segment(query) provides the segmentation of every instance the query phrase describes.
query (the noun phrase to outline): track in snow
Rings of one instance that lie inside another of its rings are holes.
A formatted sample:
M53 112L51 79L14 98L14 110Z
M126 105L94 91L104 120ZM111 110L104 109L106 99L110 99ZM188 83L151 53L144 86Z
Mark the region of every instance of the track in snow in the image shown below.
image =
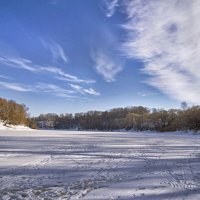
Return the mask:
M48 131L0 131L0 199L4 200L13 199L53 199L89 199L93 200L98 199L115 199L122 200L135 199L139 200L186 199L200 199L200 151L199 147L200 141L200 136L175 134L169 133L162 134L154 133L118 133L88 132Z

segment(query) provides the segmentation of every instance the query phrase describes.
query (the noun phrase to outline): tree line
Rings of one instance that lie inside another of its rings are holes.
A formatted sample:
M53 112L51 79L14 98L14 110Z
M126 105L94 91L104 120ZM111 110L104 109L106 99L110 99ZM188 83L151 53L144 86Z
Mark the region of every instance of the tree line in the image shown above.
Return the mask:
M28 126L32 128L37 128L36 121L35 123L34 119L29 118L28 111L27 113L28 109L25 104L19 104L12 100L8 100L1 98L0 99L0 120L5 126L10 125L24 125Z
M142 106L138 106L123 108L117 108L106 111L91 111L83 113L69 114L62 114L58 115L53 113L43 114L33 119L36 121L39 128L65 129L91 130L98 130L107 131L124 129L125 130L131 130L142 131L146 130L165 131L193 130L200 130L200 106L193 106L188 109L186 105L182 104L184 108L180 109L171 109L167 110L163 109L150 109Z
M122 108L115 108L110 110L104 111L93 111L71 114L67 114L69 113L59 115L54 113L42 114L37 117L31 118L28 113L28 108L23 104L19 104L12 100L7 100L0 97L0 121L2 121L4 125L18 125L23 124L33 128L56 129L66 129L89 130L97 130L108 131L124 129L125 130L131 130L142 131L146 130L165 131L193 130L200 130L200 106L196 106L188 107L184 101L182 104L182 109L171 109L167 110L163 109L150 109L146 107L141 106L137 106Z

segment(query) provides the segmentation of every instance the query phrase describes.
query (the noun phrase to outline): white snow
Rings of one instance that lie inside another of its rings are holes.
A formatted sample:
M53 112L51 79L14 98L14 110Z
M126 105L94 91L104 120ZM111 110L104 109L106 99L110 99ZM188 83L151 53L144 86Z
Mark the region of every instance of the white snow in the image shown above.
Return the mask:
M153 200L176 199L195 200L200 199L200 135L169 133L113 132L94 132L62 131L38 131L0 130L0 199L4 200L13 199L28 199L32 200L39 199L57 200L66 199L108 200L109 199L127 200L131 199L142 200Z
M5 126L0 120L0 130L33 130L28 127L24 125L9 125Z

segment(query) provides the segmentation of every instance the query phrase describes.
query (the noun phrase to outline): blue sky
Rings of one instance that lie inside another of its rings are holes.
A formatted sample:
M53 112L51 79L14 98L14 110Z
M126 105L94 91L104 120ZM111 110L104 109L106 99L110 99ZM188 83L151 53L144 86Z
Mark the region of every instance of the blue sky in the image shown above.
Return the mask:
M200 52L198 45L200 25L194 26L198 22L196 14L200 6L192 0L189 6L187 2L175 0L172 4L169 0L160 2L156 1L135 0L131 1L105 0L14 0L12 1L0 1L0 92L2 98L12 99L20 103L24 103L30 108L30 112L33 116L43 113L53 112L58 113L71 113L93 110L104 110L116 107L121 107L142 105L142 106L163 108L178 107L181 101L186 101L193 104L199 104L200 94L199 59L196 55ZM160 12L160 10L165 9L165 13ZM187 14L193 12L193 17Z

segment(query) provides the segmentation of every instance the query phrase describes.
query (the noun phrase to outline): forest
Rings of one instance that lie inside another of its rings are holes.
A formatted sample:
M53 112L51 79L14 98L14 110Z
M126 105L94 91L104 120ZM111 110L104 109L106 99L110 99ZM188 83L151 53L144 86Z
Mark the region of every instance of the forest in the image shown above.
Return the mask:
M163 109L151 109L141 106L137 106L122 108L117 108L106 111L91 111L84 113L67 114L62 114L58 115L53 113L46 114L42 114L34 119L36 121L39 128L66 129L91 130L100 130L104 131L121 130L128 130L145 131L145 130L166 131L194 130L195 131L200 130L200 106L187 107L187 105L184 101L181 105L183 107L180 109L171 109L167 110Z
M164 131L173 131L192 130L196 131L200 130L200 106L196 106L188 107L186 103L187 102L183 102L180 109L171 109L167 110L163 109L157 109L155 108L151 109L141 106L137 106L122 108L115 108L110 110L104 111L91 111L79 113L71 114L67 113L58 115L54 113L41 114L37 117L30 117L27 106L23 104L19 104L14 101L0 98L0 119L3 123L6 126L10 124L15 125L23 124L31 128L46 129L53 129L96 130L108 131L117 130L128 130L143 131L147 130Z

